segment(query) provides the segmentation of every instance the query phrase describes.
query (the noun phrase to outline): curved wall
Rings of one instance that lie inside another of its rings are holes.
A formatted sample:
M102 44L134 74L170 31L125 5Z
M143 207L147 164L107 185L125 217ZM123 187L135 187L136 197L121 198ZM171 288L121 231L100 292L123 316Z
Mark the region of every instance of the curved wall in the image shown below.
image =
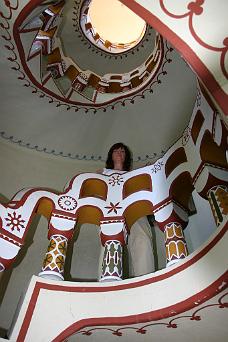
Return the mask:
M197 75L201 80L225 115L228 115L227 102L228 102L227 85L227 67L226 63L227 43L226 13L228 8L226 0L217 3L210 1L191 1L187 0L180 2L169 2L165 0L155 1L142 0L138 1L120 0L141 17L170 42L174 45L174 46L191 66ZM216 19L217 25L216 29L211 30L210 23Z

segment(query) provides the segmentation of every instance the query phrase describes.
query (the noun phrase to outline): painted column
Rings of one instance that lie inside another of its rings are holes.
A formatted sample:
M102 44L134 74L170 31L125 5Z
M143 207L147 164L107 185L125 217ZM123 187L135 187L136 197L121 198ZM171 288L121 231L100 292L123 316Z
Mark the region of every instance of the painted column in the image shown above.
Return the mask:
M42 268L42 270L39 274L39 276L45 277L51 279L60 280L64 280L63 274L64 272L64 268L66 255L68 240L65 236L57 234L56 235L52 235L50 238L50 242L45 257Z
M157 222L161 231L164 233L165 244L166 256L166 268L176 263L185 258L188 254L187 246L184 235L184 229L188 223L188 213L186 209L182 206L173 200L169 200L162 205L160 210L154 211L155 215L155 219Z
M50 279L59 280L64 280L64 269L67 249L68 241L70 241L73 235L74 229L75 223L76 225L77 218L75 213L72 214L67 212L62 211L67 209L70 210L76 209L75 200L69 196L60 196L59 203L61 210L53 210L49 223L48 235L48 239L50 240L48 248L46 253L41 272L40 271L39 276Z
M104 247L104 252L103 256L102 269L100 280L101 282L106 281L115 281L122 280L123 276L123 247L126 242L127 234L125 222L124 218L120 217L122 218L116 219L111 219L107 218L102 220L100 225L101 229L100 238L101 236L101 242Z
M170 266L176 263L181 259L184 259L188 254L187 245L184 236L183 229L181 224L177 222L173 222L166 224L164 227L165 240L166 256L166 267Z
M105 242L104 250L104 254L102 266L102 272L101 276L100 281L122 280L123 274L123 266L122 262L123 252L123 247L120 241L116 240L109 240Z
M228 187L227 187L223 185L219 185L212 187L207 193L208 198L215 221L217 226L218 226L225 220L223 219L227 219L228 211Z

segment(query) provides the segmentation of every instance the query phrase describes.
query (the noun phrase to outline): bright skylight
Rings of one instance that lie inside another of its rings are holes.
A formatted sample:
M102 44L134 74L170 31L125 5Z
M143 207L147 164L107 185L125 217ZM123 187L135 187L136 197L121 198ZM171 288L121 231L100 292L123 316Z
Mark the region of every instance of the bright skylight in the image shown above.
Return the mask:
M138 42L142 37L145 31L146 22L133 12L127 7L117 0L92 0L92 1L89 7L89 16L93 27L98 34L105 40L107 40L114 44L128 44L134 42L138 43Z

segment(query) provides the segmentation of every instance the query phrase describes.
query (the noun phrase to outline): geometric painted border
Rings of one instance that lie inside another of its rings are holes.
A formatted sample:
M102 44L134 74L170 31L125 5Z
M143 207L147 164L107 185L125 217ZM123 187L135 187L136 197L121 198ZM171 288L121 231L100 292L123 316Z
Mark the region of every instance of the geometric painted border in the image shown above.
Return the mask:
M49 155L51 155L65 158L73 160L85 161L104 162L106 161L106 159L99 155L88 155L76 153L75 154L69 153L65 153L61 151L59 152L53 149L48 148L44 147L39 147L38 145L34 145L25 142L20 139L15 137L11 135L7 135L5 131L0 131L0 137L8 141L24 148L26 148L39 152L43 152ZM152 162L157 160L157 159L162 157L162 156L167 152L162 150L159 154L157 153L151 153L147 155L143 156L137 156L137 157L133 159L133 163L136 162L145 163L145 165L151 164Z

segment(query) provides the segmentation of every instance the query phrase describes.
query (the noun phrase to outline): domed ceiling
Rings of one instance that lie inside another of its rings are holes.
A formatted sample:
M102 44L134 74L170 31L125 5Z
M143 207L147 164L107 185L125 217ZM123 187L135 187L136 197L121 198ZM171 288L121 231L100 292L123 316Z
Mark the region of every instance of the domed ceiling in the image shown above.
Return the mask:
M197 92L195 76L187 64L165 39L155 32L152 27L146 25L145 32L133 48L125 49L123 42L113 43L102 38L90 22L88 11L91 1L55 1L34 1L23 7L18 0L9 6L7 1L1 2L1 55L0 62L2 86L1 91L1 123L0 130L1 138L28 148L59 156L82 160L105 160L107 149L115 142L122 141L128 145L133 152L136 166L154 161L178 139L187 125L191 115Z

